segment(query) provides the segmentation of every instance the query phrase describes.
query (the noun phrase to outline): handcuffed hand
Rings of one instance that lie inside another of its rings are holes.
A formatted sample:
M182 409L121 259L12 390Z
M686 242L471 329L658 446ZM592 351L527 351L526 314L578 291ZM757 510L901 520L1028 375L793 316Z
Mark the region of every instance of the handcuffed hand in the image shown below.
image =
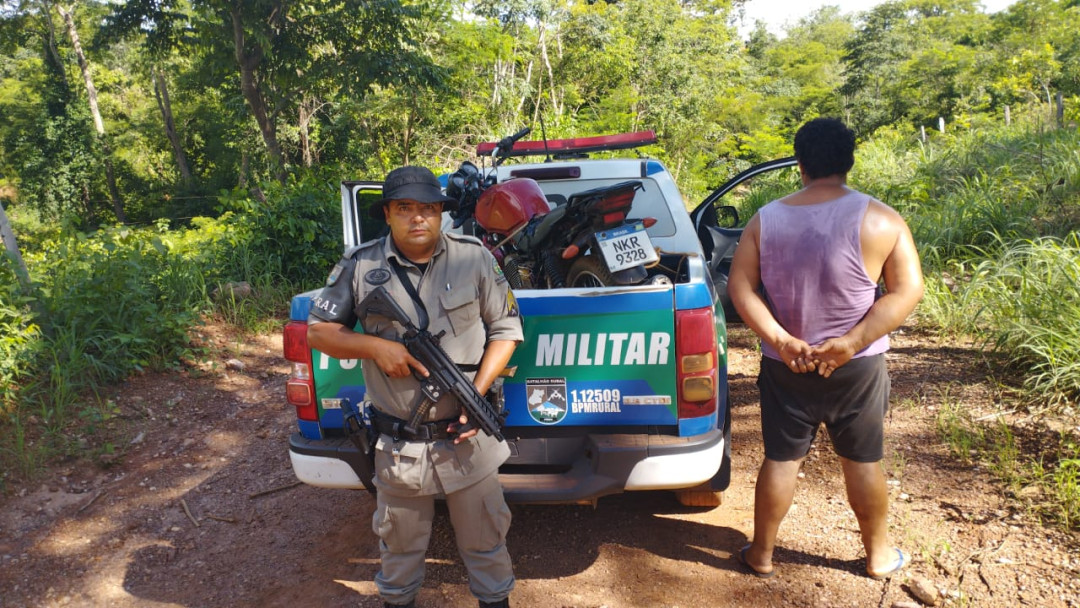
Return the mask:
M829 339L811 349L811 355L817 363L817 370L820 375L827 378L838 368L850 361L855 353L853 345L847 340L841 337Z
M789 369L796 373L806 373L814 371L817 360L813 355L812 350L809 344L796 338L790 338L779 344L777 350L782 360Z

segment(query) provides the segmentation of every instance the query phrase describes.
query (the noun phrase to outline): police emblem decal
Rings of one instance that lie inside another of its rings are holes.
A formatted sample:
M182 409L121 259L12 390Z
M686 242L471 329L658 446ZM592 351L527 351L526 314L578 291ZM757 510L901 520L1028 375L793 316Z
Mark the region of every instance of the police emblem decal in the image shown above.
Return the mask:
M526 378L526 391L528 396L527 407L530 417L536 422L546 425L557 424L566 417L568 408L566 398L567 387L565 378Z
M341 274L343 270L343 265L339 263L340 264L335 265L330 274L326 282L326 286L330 287L334 285L337 281Z
M367 272L364 278L365 282L372 285L381 285L389 281L391 275L388 269L382 268L377 268Z

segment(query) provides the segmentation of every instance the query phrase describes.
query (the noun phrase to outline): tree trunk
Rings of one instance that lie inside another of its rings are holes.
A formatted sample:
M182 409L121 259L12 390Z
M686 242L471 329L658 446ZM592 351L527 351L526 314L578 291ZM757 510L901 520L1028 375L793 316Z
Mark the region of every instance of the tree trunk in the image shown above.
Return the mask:
M52 20L51 11L51 6L47 1L42 16L45 23L45 36L46 44L49 56L54 63L63 83L65 92L70 93L70 84L67 79L65 65L57 49L55 28Z
M275 125L268 115L265 102L259 90L254 71L262 59L261 49L249 54L245 50L245 36L239 7L235 4L231 10L234 38L235 57L241 71L241 86L242 92L256 120L269 155L275 177L283 185L286 180L283 155L280 144L277 139Z
M310 134L310 123L317 113L326 103L320 103L309 95L305 95L298 106L299 116L299 123L298 123L303 162L304 166L310 168L319 160L319 155L311 141Z
M523 80L524 84L520 99L515 113L515 117L521 115L527 97L531 88L531 77L533 66L533 62L531 59L527 66L526 74ZM513 118L511 118L511 124L513 124Z
M372 148L371 158L379 159L379 167L381 175L385 175L388 171L385 163L382 159L384 158L382 142L369 118L361 117L360 121L362 128L361 135L367 134L364 138Z
M96 87L94 85L89 64L83 52L73 18L73 8L67 8L57 5L56 8L64 20L84 79L90 108L98 138L102 145L108 187L117 219L122 223L126 223L126 216L115 178L111 157L111 147L108 142L105 131L102 118L98 107Z
M548 84L550 91L549 97L554 117L561 116L562 112L561 102L556 87L556 82L548 51L548 28L541 24L540 38L539 42L540 44L541 58L548 74Z
M24 290L29 289L30 281L28 270L22 258L16 242L15 236L11 228L2 203L0 203L0 238L3 242L7 252L17 264L16 270L20 283Z
M403 164L408 166L411 162L411 157L410 153L413 128L415 113L411 107L408 110L405 120L405 127L403 130Z
M174 155L183 185L190 186L193 181L193 177L188 166L186 157L176 130L167 88L167 82L163 75L155 66L152 70L152 76L154 80L154 91L158 106L163 118L166 134L173 149Z
M538 81L536 89L536 94L534 97L534 105L532 121L533 125L537 120L541 105L543 95L544 79L544 71L542 67L537 69L538 77Z
M247 149L241 149L241 166L240 168L237 186L240 188L247 188L247 177L249 169L249 155Z
M309 111L306 98L298 104L298 131L302 156L302 162L304 167L309 168L312 166L312 157L308 125L311 117Z

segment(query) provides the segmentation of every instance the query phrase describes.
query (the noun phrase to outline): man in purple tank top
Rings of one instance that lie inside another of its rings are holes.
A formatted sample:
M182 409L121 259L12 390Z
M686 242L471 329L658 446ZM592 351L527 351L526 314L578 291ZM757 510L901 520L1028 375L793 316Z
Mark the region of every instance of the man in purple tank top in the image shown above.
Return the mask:
M742 318L761 339L763 355L758 379L765 457L756 482L753 540L738 552L738 560L757 577L774 576L773 554L779 526L792 504L798 472L820 425L824 422L842 465L849 502L857 518L866 555L866 575L881 580L899 571L909 557L889 543L887 485L882 467L884 415L888 407L889 381L883 354L888 348L888 333L899 327L923 296L923 281L919 258L909 229L902 217L888 206L846 186L846 176L854 163L855 135L838 119L817 118L803 125L796 134L794 145L804 189L765 205L748 223L734 257L728 284L732 301Z

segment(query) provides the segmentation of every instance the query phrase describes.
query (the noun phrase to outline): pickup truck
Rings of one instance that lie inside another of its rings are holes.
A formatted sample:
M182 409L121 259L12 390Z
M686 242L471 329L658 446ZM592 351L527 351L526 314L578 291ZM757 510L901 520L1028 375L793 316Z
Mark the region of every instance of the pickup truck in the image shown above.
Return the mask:
M650 131L631 136L611 136L515 143L521 156L537 153L556 156L545 162L506 164L496 167L498 181L520 176L535 179L553 206L575 193L632 179L645 184L635 197L630 215L657 219L647 232L661 259L648 271L671 279L626 286L513 290L523 319L525 337L509 363L517 371L503 383L507 415L503 432L512 454L500 469L500 479L509 502L594 504L602 496L633 490L674 490L685 504L702 504L703 495L718 498L730 480L730 405L728 397L725 310L727 269L740 231L720 228L718 219L734 209L718 205L719 196L758 171L751 169L730 181L690 213L672 177L660 161L647 158L582 159L586 153L627 147L625 141L656 142ZM307 346L305 325L315 290L294 296L284 334L284 354L294 367L286 385L287 401L296 408L298 428L289 441L291 463L298 480L318 487L362 489L357 472L360 455L343 430L343 403L360 404L365 395L359 360L337 360ZM368 216L367 208L381 197L380 182L346 181L341 184L344 250L379 235L385 227Z

